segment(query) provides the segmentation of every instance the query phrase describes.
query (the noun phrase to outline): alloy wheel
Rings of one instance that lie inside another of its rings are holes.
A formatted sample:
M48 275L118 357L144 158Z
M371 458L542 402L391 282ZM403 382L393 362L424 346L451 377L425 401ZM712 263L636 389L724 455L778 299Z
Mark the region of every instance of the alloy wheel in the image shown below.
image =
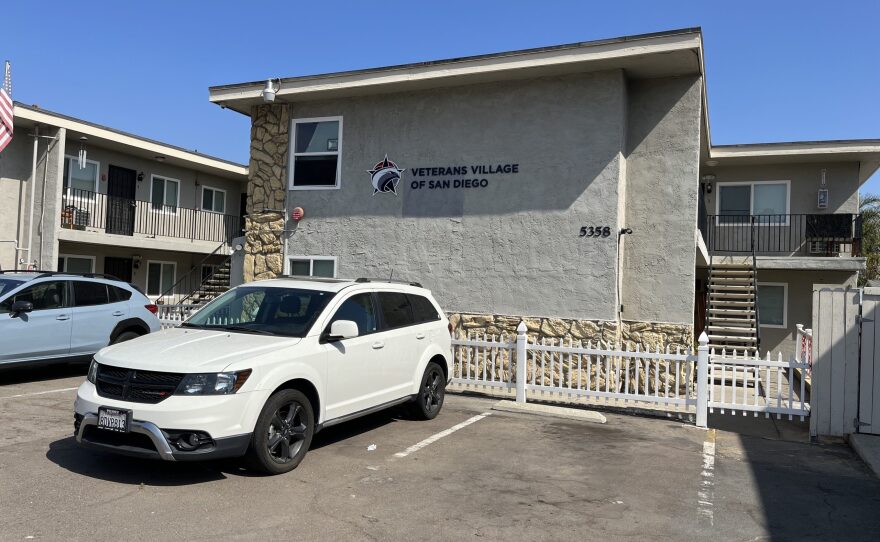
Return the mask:
M270 458L279 463L287 463L299 452L306 437L307 429L304 409L298 402L293 401L280 406L273 415L269 425L266 445Z

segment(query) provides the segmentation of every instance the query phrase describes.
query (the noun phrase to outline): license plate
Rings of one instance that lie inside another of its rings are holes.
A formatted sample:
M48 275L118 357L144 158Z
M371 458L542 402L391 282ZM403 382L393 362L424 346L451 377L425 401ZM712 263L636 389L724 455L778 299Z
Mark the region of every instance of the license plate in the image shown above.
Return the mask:
M131 416L131 410L102 407L98 407L98 417L97 428L105 430L125 433L129 432Z

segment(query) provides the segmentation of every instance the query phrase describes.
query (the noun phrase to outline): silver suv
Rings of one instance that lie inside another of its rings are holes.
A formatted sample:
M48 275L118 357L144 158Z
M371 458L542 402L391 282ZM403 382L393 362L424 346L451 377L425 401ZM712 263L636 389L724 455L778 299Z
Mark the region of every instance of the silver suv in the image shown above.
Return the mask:
M130 284L106 275L31 271L0 271L0 365L53 360L68 360L90 356L107 345L129 340L160 329L156 306L143 294Z

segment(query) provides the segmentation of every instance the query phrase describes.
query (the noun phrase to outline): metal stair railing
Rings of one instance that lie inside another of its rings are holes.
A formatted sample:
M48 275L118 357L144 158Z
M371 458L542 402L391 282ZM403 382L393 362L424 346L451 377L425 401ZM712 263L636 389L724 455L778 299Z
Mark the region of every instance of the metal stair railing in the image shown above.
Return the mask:
M758 302L758 284L756 260L756 231L757 221L755 216L751 216L751 244L752 266L752 281L754 286L753 293L755 316L755 335L756 339L755 346L755 350L756 354L760 352L761 337L760 336L760 324Z
M223 242L214 249L211 253L206 256L179 279L169 288L160 295L154 302L158 305L165 304L175 295L174 293L178 288L182 284L186 281L191 280L197 270L200 272L202 265L206 263L209 259L217 255L218 253L227 243ZM179 304L193 295L200 288L204 281L200 280L196 288L190 290L177 304ZM222 265L231 260L231 253L220 265ZM209 276L213 276L214 272Z
M228 265L231 261L232 255L230 254L210 274L202 280L198 287L193 290L179 301L178 304L184 304L199 292L203 292L203 289L213 278L217 274L223 269L228 275L229 271L229 267ZM227 278L227 285L229 281L229 278Z

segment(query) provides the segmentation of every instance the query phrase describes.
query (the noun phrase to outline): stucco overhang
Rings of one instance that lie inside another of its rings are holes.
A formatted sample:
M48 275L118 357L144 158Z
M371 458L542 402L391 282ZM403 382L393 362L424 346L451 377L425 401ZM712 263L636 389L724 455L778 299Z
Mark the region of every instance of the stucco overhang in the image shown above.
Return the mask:
M712 166L755 165L790 163L829 162L860 162L859 182L863 183L880 168L880 140L841 140L765 143L712 146L708 158L715 162Z
M243 182L247 181L247 167L236 163L146 138L60 114L16 102L14 106L14 119L17 138L30 133L35 125L53 126L67 129L67 140L77 141L82 136L87 137L88 143L119 152L152 160L161 155L164 163L195 170Z
M700 29L694 28L666 32L468 57L379 68L280 79L280 88L276 94L276 101L292 102L432 88L614 69L624 69L630 78L647 78L702 74L702 39ZM251 106L263 103L261 93L267 83L263 81L209 87L210 101L249 116Z
M831 257L790 257L756 256L756 264L758 269L768 269L814 271L864 271L866 267L866 259L862 257L851 258Z

